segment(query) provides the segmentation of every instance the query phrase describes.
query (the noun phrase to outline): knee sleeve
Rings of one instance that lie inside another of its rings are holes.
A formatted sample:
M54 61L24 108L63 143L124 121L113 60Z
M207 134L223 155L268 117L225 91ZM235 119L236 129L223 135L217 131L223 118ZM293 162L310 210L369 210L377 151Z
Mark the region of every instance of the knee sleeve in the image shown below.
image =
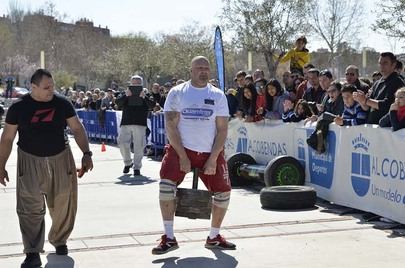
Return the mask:
M175 182L165 179L161 179L160 183L159 184L159 200L166 201L174 200L176 195L176 191L177 187Z
M230 196L231 192L230 191L228 192L218 192L214 193L213 200L213 204L218 207L226 209L227 208L228 208L230 200Z

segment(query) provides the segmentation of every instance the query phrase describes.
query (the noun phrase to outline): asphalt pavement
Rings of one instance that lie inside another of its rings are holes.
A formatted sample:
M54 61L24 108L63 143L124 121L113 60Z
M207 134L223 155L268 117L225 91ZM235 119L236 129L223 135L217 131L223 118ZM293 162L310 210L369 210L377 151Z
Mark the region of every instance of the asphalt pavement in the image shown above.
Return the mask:
M320 267L324 268L345 267L405 267L405 239L390 230L376 229L390 225L379 222L365 222L361 213L356 212L340 215L348 209L318 200L316 208L296 211L282 211L261 209L259 194L260 186L249 188L236 188L232 190L231 202L221 232L226 238L237 245L237 249L232 251L209 250L203 247L211 225L208 220L195 220L175 217L175 232L180 248L164 255L151 255L151 249L157 244L163 230L158 201L158 179L160 162L147 157L143 158L142 176L122 175L123 163L117 146L107 144L105 152L101 152L101 143L93 142L90 147L93 152L94 169L79 180L79 201L77 218L74 230L68 242L69 256L58 256L54 254L54 248L46 241L45 253L41 255L43 267L69 268L74 267L94 268L111 267L190 267L194 268L205 267L244 267L249 268L260 267ZM0 186L0 268L19 267L24 258L23 249L16 210L15 193L16 146L15 144L7 166L11 180L7 187ZM73 149L76 163L80 163L81 153L73 139L71 145ZM183 186L191 188L192 174L188 174ZM48 232L51 220L47 214L46 222Z

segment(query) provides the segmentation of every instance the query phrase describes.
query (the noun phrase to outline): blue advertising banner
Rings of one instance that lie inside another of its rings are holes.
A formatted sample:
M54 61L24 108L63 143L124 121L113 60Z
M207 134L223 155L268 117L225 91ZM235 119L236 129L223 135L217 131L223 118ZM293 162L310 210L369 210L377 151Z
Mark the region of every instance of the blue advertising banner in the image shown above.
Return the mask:
M225 72L224 59L224 55L222 37L221 31L219 26L217 26L215 32L214 51L216 62L217 72L217 76L219 83L219 88L225 91Z

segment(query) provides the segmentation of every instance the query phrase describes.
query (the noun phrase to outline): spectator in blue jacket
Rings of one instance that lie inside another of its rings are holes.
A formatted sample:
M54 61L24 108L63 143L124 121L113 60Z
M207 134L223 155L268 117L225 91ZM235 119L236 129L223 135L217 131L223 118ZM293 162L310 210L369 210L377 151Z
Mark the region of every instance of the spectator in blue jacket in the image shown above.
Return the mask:
M344 126L351 126L365 124L367 121L367 117L368 113L364 110L359 103L355 101L353 97L353 93L357 91L357 88L353 85L348 84L343 86L341 92L344 104L344 110L342 116L338 116L333 120L337 125Z
M312 116L312 112L308 104L305 100L301 99L297 102L297 104L294 110L294 104L290 99L286 99L284 102L284 112L282 116L283 123L284 122L300 122L298 121L304 120Z

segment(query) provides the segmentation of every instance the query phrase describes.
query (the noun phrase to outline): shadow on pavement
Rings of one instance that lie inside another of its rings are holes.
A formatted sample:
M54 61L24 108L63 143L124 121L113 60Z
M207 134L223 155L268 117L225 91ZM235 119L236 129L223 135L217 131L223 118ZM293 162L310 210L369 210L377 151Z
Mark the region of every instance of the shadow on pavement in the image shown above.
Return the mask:
M220 268L232 268L237 267L238 261L232 256L227 254L220 250L210 250L215 254L216 260L215 258L201 257L190 257L186 258L174 257L170 257L162 259L155 260L151 263L157 264L162 263L162 268L173 268L171 267L180 268L191 268L189 267L197 268L201 267Z
M60 256L53 253L47 255L47 264L43 267L46 268L73 268L75 263L73 259L71 257L67 256Z
M123 175L117 178L117 179L121 180L117 182L114 183L116 184L132 186L139 185L143 185L157 182L157 180L150 179L150 178L145 176L139 175L141 176L135 176L131 175L127 174L129 175Z

